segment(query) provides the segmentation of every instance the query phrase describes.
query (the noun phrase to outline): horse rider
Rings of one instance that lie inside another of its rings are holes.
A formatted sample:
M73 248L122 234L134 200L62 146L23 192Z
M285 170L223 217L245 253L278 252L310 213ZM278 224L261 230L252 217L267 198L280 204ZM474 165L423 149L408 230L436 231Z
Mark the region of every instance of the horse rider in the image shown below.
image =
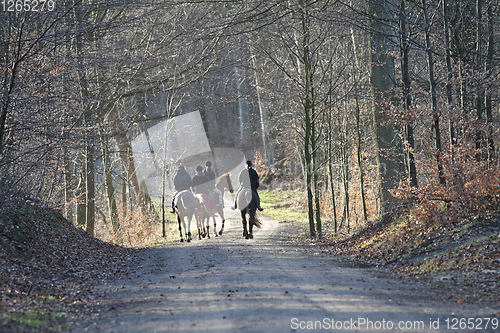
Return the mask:
M258 174L252 166L252 163L249 159L246 163L246 168L241 171L239 175L238 179L240 186L236 194L235 199L235 203L233 207L230 208L234 210L237 208L237 199L239 194L243 188L250 189L255 192L258 201L258 205L257 210L261 211L265 210L260 206L260 198L258 194L257 190L259 186L259 178Z
M176 197L178 193L185 190L189 190L192 185L192 181L191 177L187 171L186 171L184 166L180 165L178 169L174 178L174 185L176 192L173 196L172 201L172 206L171 213L175 213L174 206L175 197Z
M207 176L203 173L203 167L201 166L197 166L196 169L197 174L193 177L191 186L192 188L193 193L198 194L198 193L202 193L207 195L211 197L209 188L208 187L209 180Z
M212 192L217 196L219 203L218 205L222 208L224 208L223 204L223 200L221 191L217 188L216 187L215 181L216 177L215 172L211 169L211 165L212 165L211 161L207 161L206 160L204 173L210 181L206 184L211 192Z

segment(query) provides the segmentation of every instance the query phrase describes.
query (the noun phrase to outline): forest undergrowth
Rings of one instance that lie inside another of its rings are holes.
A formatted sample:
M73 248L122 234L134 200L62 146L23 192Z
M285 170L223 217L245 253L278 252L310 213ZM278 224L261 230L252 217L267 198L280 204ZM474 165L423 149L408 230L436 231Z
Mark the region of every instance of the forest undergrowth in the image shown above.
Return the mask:
M389 270L400 278L415 278L427 283L444 297L458 302L494 304L498 305L500 276L500 218L496 216L473 216L463 217L453 222L444 223L437 221L421 222L405 212L393 211L381 220L368 225L351 235L341 234L325 241L323 251L346 258L367 263L377 268Z
M332 229L332 221L324 215L323 228L324 238L318 242L322 252L336 256L344 260L353 260L387 272L401 279L416 279L426 284L446 299L460 303L476 303L496 306L500 297L500 216L490 212L476 212L467 214L460 210L460 216L456 216L457 211L449 208L441 200L427 200L412 205L402 206L392 211L379 220L355 224L349 233L344 227L336 235ZM305 202L304 194L299 191L287 191L286 193L272 192L265 192L261 195L266 214L277 219L296 220L307 223L306 207L301 203Z
M65 330L67 322L88 315L92 312L92 307L98 303L98 295L94 289L95 285L109 282L117 275L126 273L138 250L117 246L90 236L82 229L76 228L61 215L58 211L41 207L33 202L18 199L1 204L0 210L0 332L48 332Z

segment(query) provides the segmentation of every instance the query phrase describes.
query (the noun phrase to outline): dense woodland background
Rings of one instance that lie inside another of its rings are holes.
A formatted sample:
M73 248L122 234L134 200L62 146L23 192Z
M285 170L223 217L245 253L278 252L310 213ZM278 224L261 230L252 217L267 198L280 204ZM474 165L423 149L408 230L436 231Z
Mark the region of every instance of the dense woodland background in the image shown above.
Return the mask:
M283 187L303 190L311 237L321 237L324 232L322 220L329 220L334 231L347 230L397 208L409 209L417 220L451 221L465 214L497 213L500 201L499 139L499 67L500 6L498 0L338 1L319 0L175 1L57 0L53 11L27 11L14 0L13 12L5 8L0 14L1 103L0 108L0 203L14 197L25 197L64 211L66 218L95 235L98 221L106 222L119 242L127 225L157 221L159 205L141 190L131 154L131 140L161 120L192 111L200 111L211 146L239 148L255 161L264 182L275 188Z

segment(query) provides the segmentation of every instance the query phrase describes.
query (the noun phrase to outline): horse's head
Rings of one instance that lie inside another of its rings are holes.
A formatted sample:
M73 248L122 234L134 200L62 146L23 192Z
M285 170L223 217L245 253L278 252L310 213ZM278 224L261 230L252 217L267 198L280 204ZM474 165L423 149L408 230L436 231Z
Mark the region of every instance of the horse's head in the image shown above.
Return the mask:
M218 182L216 186L221 192L225 189L227 189L230 193L234 193L234 191L232 183L230 176L230 173L225 173L220 177L220 181Z
M227 173L225 179L226 177L227 183L227 188L228 190L231 194L235 192L234 191L230 175L231 174Z

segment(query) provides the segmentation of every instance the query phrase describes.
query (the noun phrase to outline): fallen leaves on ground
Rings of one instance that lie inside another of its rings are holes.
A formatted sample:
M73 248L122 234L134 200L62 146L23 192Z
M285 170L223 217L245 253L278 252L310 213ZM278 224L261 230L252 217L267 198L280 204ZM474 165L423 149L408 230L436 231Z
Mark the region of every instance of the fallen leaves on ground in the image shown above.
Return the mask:
M0 331L19 332L60 331L68 321L87 315L92 312L92 308L98 301L94 286L111 280L117 275L125 272L130 261L134 259L134 250L121 247L100 241L68 222L58 211L41 207L29 201L16 200L2 204L0 210Z
M449 298L458 302L497 303L500 296L500 220L499 216L462 218L452 223L422 223L407 216L392 213L382 220L366 227L354 234L339 236L333 240L326 242L324 251L341 256L368 263L379 268L389 269L401 276L416 278L429 283Z

